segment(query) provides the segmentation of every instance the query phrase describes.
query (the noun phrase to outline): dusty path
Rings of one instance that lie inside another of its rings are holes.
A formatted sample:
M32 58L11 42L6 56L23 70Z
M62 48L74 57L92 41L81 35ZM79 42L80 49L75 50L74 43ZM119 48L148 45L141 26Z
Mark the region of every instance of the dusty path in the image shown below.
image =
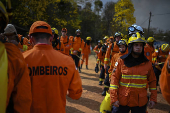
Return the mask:
M100 86L98 85L99 81L99 72L98 74L94 72L94 69L96 61L95 57L92 54L89 58L89 68L87 71L85 68L85 63L83 66L82 73L80 73L81 78L82 80L83 88L83 92L82 97L78 100L73 100L68 97L67 96L67 100L66 113L99 113L99 108L101 103L104 98L101 94L104 86ZM158 93L158 99L157 97L158 102L154 109L150 110L149 108L148 111L150 113L168 113L170 111L170 107L164 99L160 93Z

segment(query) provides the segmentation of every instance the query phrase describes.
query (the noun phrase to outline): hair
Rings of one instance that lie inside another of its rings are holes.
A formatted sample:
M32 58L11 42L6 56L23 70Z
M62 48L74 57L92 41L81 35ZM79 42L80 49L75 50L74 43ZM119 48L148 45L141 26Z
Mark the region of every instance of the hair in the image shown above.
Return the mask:
M36 39L34 40L45 39L45 38L48 39L51 37L51 34L46 33L42 33L36 32L38 33L34 33L30 35L32 36Z

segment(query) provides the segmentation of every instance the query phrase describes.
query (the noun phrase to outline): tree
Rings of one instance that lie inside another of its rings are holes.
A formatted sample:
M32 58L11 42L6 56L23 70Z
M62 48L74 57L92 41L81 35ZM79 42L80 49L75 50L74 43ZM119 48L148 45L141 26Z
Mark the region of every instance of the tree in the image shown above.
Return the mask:
M96 14L99 15L99 13L103 7L103 2L100 0L95 0L94 5L95 3L94 11L98 13Z
M132 0L119 0L115 5L115 14L113 20L113 26L115 30L115 32L118 31L125 33L126 33L128 27L135 23L136 22L136 18L134 16L134 14L133 16L135 10L133 5L131 1Z
M113 18L115 13L115 7L114 9L115 5L115 2L107 2L104 7L102 15L102 24L103 38L105 34L106 35L109 35L110 36L114 34L113 30L114 32L113 28L114 29L112 26L111 21L113 24L112 20L113 22Z

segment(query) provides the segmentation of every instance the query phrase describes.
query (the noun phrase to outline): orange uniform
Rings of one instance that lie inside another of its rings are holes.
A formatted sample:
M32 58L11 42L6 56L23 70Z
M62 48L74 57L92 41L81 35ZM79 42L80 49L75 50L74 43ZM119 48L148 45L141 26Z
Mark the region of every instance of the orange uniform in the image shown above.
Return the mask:
M69 55L70 54L71 42L70 37L69 39L67 35L66 37L61 36L60 40L64 45L65 50L65 54Z
M60 45L59 42L55 48L54 46L54 49L60 51L61 53L65 53L65 48L63 42L60 41Z
M166 101L170 104L170 73L168 73L167 67L167 63L168 61L170 66L170 55L169 55L166 61L162 70L162 72L160 78L160 86L162 94Z
M82 86L81 79L77 70L76 70L74 62L71 57L70 57L59 52L54 50L51 45L43 44L37 44L30 50L24 53L23 53L25 60L28 65L32 86L32 102L31 113L56 113L54 112L61 113L65 113L66 100L67 90L68 92L68 96L72 98L73 99L78 99L81 97L82 91Z
M101 65L104 66L104 63L105 53L104 53L100 50L102 49L101 47L98 54L98 58L101 62Z
M91 46L92 45L87 45L87 43L84 43L84 49L82 51L82 59L81 63L82 65L85 58L86 60L86 65L88 65L88 59L89 55L91 52L90 48Z
M109 45L107 49L104 61L104 64L107 64L108 66L109 62L112 62L110 60L112 59L110 59L115 53L119 53L119 48L117 44L116 43L115 41L112 45L112 43L110 44ZM114 44L114 45L113 46L113 44Z
M6 111L14 109L14 112L17 113L30 113L30 109L32 100L31 89L31 85L28 68L26 64L22 54L18 47L11 43L5 43L5 47L7 52L8 60L8 85L7 100L8 110ZM13 103L13 106L10 105ZM11 108L12 107L14 108Z
M115 65L115 64L120 57L128 53L128 49L127 48L125 53L121 53L119 50L119 53L114 54L112 58L110 67L108 71L110 73L112 73L113 69Z
M79 37L76 37L72 39L72 44L71 53L71 55L73 51L77 51L80 52L83 50L84 46L84 40Z
M110 92L111 104L112 104L117 101L119 101L120 105L125 106L133 107L138 106L140 107L146 105L148 101L147 94L146 86L148 80L149 85L150 93L151 91L150 101L158 102L157 101L156 80L152 66L151 62L147 61L140 64L136 66L131 67L127 67L124 63L124 60L122 59L118 59L118 62L116 66L116 71L111 75Z
M97 63L98 65L100 60L98 58L98 53L100 49L98 45L96 45L93 50L97 55Z
M153 54L155 49L153 48L155 47L148 45L150 44L146 44L146 46L144 48L144 54L147 58L148 60L152 62L152 54Z

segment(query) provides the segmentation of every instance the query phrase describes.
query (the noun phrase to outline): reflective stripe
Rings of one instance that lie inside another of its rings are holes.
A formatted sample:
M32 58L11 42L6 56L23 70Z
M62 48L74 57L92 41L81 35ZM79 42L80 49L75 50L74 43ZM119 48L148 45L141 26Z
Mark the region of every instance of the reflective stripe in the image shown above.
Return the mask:
M146 84L148 83L140 84L130 83L126 83L120 82L120 85L123 86L127 87L140 88L146 88Z
M116 85L110 84L110 88L113 89L118 89L118 85Z
M79 48L80 51L83 51L81 50L83 49Z
M100 61L100 59L97 59L97 61Z
M101 65L104 65L103 61L102 63L101 61Z
M104 81L104 79L100 78L99 77L99 81Z
M105 58L104 61L109 61L109 58Z
M152 58L152 61L156 61L158 59L156 58Z
M23 51L25 51L29 48L28 47L27 45L23 45Z
M149 90L158 90L155 88L149 88Z
M103 87L108 88L110 87L106 85Z
M122 78L125 79L139 79L146 80L147 78L147 76L145 75L122 75Z
M113 73L109 73L109 79L110 77L112 74Z
M73 50L73 48L69 49L72 50Z

